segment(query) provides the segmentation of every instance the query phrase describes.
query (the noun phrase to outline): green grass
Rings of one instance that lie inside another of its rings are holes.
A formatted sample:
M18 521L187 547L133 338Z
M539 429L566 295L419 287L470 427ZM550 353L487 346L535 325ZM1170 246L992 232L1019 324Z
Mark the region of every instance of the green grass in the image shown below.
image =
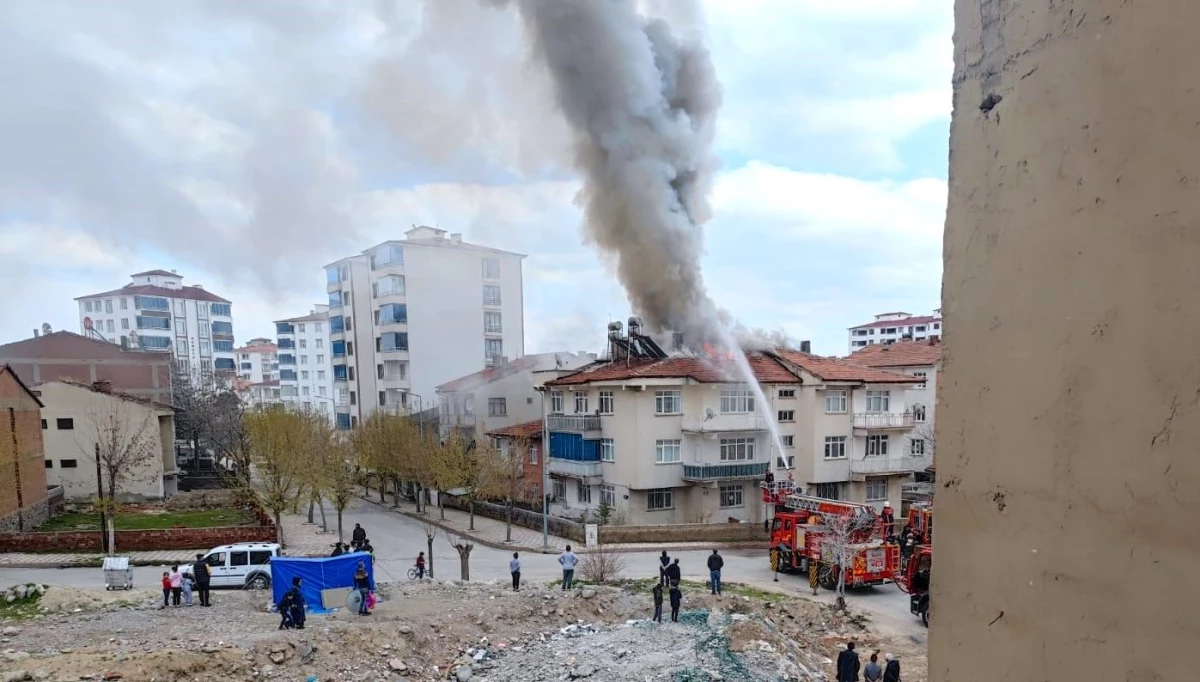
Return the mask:
M39 615L38 605L41 595L36 593L35 595L9 603L0 598L0 622L27 620L31 619Z
M747 597L751 599L776 602L789 597L785 594L762 589L752 586L738 583L722 582L722 593L728 596ZM650 593L655 585L660 581L656 578L645 578L620 581L621 586L635 593ZM680 580L680 588L686 592L709 591L709 585L706 581L686 580Z
M178 527L191 528L202 528L244 525L253 523L254 517L249 511L238 509L203 509L159 512L151 511L126 511L117 513L115 525L117 530L164 530ZM99 514L67 513L51 519L37 530L44 532L53 532L83 530L100 530Z

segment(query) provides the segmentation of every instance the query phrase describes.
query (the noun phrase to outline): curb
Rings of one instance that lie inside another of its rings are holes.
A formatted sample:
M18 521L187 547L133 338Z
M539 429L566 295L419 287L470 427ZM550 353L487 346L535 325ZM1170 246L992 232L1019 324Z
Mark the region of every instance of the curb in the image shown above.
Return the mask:
M0 563L0 569L46 569L101 568L104 555L96 555L65 562L30 562ZM162 560L154 560L138 558L133 558L130 562L134 567L161 566L171 565L174 561ZM196 552L203 553L209 550L196 550Z

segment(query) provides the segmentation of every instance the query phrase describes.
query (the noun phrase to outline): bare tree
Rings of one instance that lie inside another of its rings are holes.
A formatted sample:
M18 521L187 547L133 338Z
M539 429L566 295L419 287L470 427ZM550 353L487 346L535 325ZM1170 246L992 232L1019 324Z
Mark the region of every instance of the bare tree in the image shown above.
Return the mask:
M343 521L344 513L352 501L356 491L355 480L354 451L346 441L333 438L332 430L322 441L327 444L327 449L319 461L323 474L324 488L337 513L337 530L339 543L343 540Z
M306 453L311 452L310 435L301 413L287 409L281 405L269 405L253 409L244 415L245 429L247 437L247 458L257 477L262 502L273 514L277 530L277 539L282 545L283 539L281 520L282 513L293 505L302 493L305 479L304 468L312 464L304 461Z
M598 584L603 584L618 580L626 568L625 556L610 546L601 545L582 555L580 562L580 573L585 579Z
M433 566L434 561L433 550L434 541L440 529L430 520L427 517L423 522L423 528L427 542L427 564L428 568L427 573L431 579L434 577Z
M431 462L439 491L452 491L467 502L469 513L469 530L474 530L474 512L476 502L491 495L498 479L495 473L499 463L499 452L488 442L481 444L467 441L455 432L436 450ZM444 520L444 507L441 514Z
M924 441L924 455L933 459L936 448L936 431L934 423L924 422L916 425L912 433L912 438Z
M498 496L503 500L506 508L506 542L512 542L512 517L515 502L524 500L527 496L527 484L524 464L531 450L531 440L527 437L519 436L507 440L506 447L499 452L487 456L494 459L495 466L490 467L493 477L488 486L489 492Z
M469 581L469 556L474 548L474 544L464 537L449 533L446 536L449 543L458 553L460 560L460 573L462 581Z
M845 572L852 567L855 556L861 550L860 544L870 536L876 526L876 518L868 515L824 515L822 520L827 533L822 543L821 565L818 570L818 580L822 587L835 590L837 597L837 608L843 611L846 607L845 596Z
M91 443L76 441L84 455L94 456L98 463L107 499L97 500L97 506L106 514L109 552L115 552L115 516L118 506L118 496L129 484L137 482L152 482L157 477L161 477L161 470L151 465L163 455L158 440L158 422L155 408L132 398L104 394L90 398L86 413L90 433L94 439Z

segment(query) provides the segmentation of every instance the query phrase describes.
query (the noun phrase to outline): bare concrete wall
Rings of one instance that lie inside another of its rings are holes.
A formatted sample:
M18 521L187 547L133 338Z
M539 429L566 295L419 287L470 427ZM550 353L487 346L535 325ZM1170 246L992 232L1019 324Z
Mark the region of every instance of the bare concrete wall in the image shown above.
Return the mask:
M946 323L944 380L938 414L938 480L930 670L934 682L1058 680L1185 680L1195 676L1194 646L1200 633L1200 455L1200 299L1200 49L1195 49L1200 6L1195 0L956 0L956 64L943 299Z

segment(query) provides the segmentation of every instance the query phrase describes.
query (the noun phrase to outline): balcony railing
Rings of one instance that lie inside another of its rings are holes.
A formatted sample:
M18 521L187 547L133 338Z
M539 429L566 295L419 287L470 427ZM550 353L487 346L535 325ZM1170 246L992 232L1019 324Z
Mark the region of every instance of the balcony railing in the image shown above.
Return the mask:
M601 421L599 416L591 415L549 415L547 419L547 426L549 431L572 432L585 432L601 430Z
M696 464L684 464L682 477L684 480L705 482L721 480L740 480L759 479L764 477L769 467L769 462L752 463Z
M750 414L715 414L709 418L684 417L682 421L682 430L686 432L698 433L713 432L737 432L762 431L767 429L766 419Z
M913 457L907 456L867 456L860 459L852 459L850 463L851 474L884 474L911 473L914 469L915 461Z
M557 475L584 479L601 477L601 463L597 461L587 461L567 460L552 456L549 460L550 473Z
M860 429L878 430L889 429L908 429L914 426L913 415L909 412L901 413L856 413L853 417L853 428Z
M476 424L476 416L473 414L453 414L443 413L439 415L439 423L443 426L450 426L474 428Z

